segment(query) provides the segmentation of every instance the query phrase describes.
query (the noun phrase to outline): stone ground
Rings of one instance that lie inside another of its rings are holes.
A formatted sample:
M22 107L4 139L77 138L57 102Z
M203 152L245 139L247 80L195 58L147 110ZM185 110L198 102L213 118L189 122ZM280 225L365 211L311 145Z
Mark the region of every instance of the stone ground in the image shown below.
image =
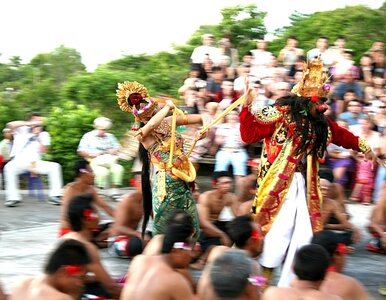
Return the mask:
M5 290L9 291L16 279L21 276L36 275L41 273L46 256L54 244L57 238L59 207L48 204L28 195L26 191L23 191L23 202L19 207L10 208L0 205L0 280ZM352 216L352 221L362 230L362 239L356 246L355 253L348 255L346 264L345 273L358 279L365 285L375 300L386 299L376 292L381 285L386 286L386 256L371 253L363 249L370 237L364 229L372 206L363 206L359 204L349 204L348 209ZM109 256L106 250L100 250L104 263L109 272L115 277L125 274L128 268L130 261ZM210 180L206 177L199 177L198 182L204 191L204 186L209 186ZM0 203L4 200L4 191L0 191ZM200 272L194 272L195 277L199 278ZM129 192L129 189L122 189L122 193Z

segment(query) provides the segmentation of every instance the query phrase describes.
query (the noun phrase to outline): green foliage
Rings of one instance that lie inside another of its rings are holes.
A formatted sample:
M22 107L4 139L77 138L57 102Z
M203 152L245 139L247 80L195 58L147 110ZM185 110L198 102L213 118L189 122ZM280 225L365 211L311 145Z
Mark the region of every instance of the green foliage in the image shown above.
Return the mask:
M328 36L331 46L338 36L345 36L347 41L346 48L354 49L354 59L358 62L361 55L369 49L375 40L386 40L385 10L375 10L363 5L358 6L349 6L331 11L319 12L309 15L295 13L290 17L291 25L282 29L277 32L278 38L271 42L268 49L276 54L285 46L286 38L291 35L295 35L299 41L299 46L306 52L315 47L316 41L319 36Z
M83 105L76 104L71 101L67 101L54 108L53 108L45 122L45 124L51 136L51 144L49 152L50 158L54 161L60 163L63 169L63 174L64 182L67 183L73 179L73 165L76 159L80 159L76 151L80 140L83 134L93 129L93 120L100 115L96 109L91 109Z

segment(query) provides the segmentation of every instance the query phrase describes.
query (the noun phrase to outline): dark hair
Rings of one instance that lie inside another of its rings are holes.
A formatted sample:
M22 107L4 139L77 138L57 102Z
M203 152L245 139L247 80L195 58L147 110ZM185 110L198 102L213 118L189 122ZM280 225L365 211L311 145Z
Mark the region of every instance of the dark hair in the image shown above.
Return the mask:
M84 211L87 209L93 209L92 203L94 202L94 199L92 194L83 194L75 196L70 200L68 207L67 216L71 229L77 232L79 232L82 228L84 216Z
M241 215L243 216L238 216L233 219L227 226L227 231L230 238L235 244L238 248L243 248L250 237L251 237L253 229L251 222L252 222L252 219L250 215Z
M190 237L192 236L194 228L193 225L193 221L191 217L188 213L184 212L179 214L181 214L182 218L178 218L179 220L177 223L175 218L174 221L170 222L171 218L170 217L167 225L161 250L161 253L165 254L166 253L170 253L173 248L175 242L181 242L190 243ZM182 214L185 213L185 216Z
M169 218L168 219L167 224L173 224L171 223L180 224L189 224L193 229L194 224L192 216L188 213L182 209L173 209L171 213Z
M297 37L293 35L291 35L287 37L287 40L290 39L298 41Z
M316 232L311 241L312 244L316 244L322 246L329 254L331 258L335 252L338 244L339 243L339 239L337 234L331 231L327 230L322 230L324 231Z
M73 172L74 170L74 179L78 178L79 177L81 173L80 170L82 169L86 169L88 165L89 167L89 163L85 158L84 160L83 158L76 161L75 162Z
M326 272L330 262L330 257L328 253L322 246L315 244L310 244L302 247L298 250L295 256L294 267L294 272L300 280L315 281L319 281L324 279Z
M27 112L26 119L27 121L32 119L32 118L36 116L40 117L42 116L41 113L37 112L29 112L28 114Z
M252 272L253 260L247 257L246 253L239 250L227 250L215 258L210 268L210 274L209 274L211 283L216 294L221 299L234 299L240 296L245 290L247 286L249 278Z
M144 236L149 219L152 212L152 193L150 179L150 160L148 152L144 146L139 142L139 158L142 164L141 181L142 194L143 202L143 208L144 214L142 226L142 238ZM144 123L141 123L141 127L143 127Z
M212 72L218 72L222 71L222 68L219 66L216 65L212 67Z
M213 179L216 180L217 180L222 177L228 177L233 178L233 177L232 173L231 173L227 171L217 171L213 173Z
M91 259L89 255L85 246L80 242L76 240L72 239L67 239L62 241L52 253L48 259L44 268L44 272L49 275L54 274L57 270L63 266L68 265L86 265L90 263Z
M311 154L315 157L323 158L327 148L328 128L328 123L326 117L322 114L318 114L317 117L313 117L305 106L309 105L311 99L303 97L299 97L295 95L290 95L281 98L276 101L276 105L281 106L290 106L290 112L295 123L295 129L296 135L300 138L300 142L295 151L295 154L300 154L302 153ZM307 116L305 117L301 114L305 109L307 112ZM310 138L311 135L315 138Z

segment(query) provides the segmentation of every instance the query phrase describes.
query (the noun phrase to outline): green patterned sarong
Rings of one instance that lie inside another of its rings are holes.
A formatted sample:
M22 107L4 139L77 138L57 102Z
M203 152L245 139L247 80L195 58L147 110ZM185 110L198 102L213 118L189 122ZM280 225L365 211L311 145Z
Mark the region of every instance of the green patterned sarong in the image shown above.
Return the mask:
M153 195L153 210L154 214L153 235L162 234L166 232L167 221L175 209L182 209L192 216L194 224L194 230L193 238L197 239L199 235L199 222L197 209L195 201L187 183L181 179L175 178L166 173L166 196L162 202L157 196L158 186L156 174L153 183L152 193Z

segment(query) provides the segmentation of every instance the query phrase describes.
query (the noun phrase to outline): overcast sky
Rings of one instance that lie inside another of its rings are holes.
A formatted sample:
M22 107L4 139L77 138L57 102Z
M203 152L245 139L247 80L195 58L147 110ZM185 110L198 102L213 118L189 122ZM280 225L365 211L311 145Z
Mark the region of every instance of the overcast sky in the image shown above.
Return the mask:
M220 9L237 5L256 4L263 11L267 12L265 23L269 32L288 24L288 16L295 11L307 13L324 10L331 10L348 5L364 4L374 8L379 8L385 0L327 0L321 1L299 0L252 0L127 0L0 0L0 61L4 63L12 56L21 56L23 63L27 63L37 54L50 52L61 45L75 49L81 53L82 61L91 72L96 66L121 57L125 54L156 53L162 50L169 50L172 44L184 44L194 31L204 24L218 24L221 19Z

